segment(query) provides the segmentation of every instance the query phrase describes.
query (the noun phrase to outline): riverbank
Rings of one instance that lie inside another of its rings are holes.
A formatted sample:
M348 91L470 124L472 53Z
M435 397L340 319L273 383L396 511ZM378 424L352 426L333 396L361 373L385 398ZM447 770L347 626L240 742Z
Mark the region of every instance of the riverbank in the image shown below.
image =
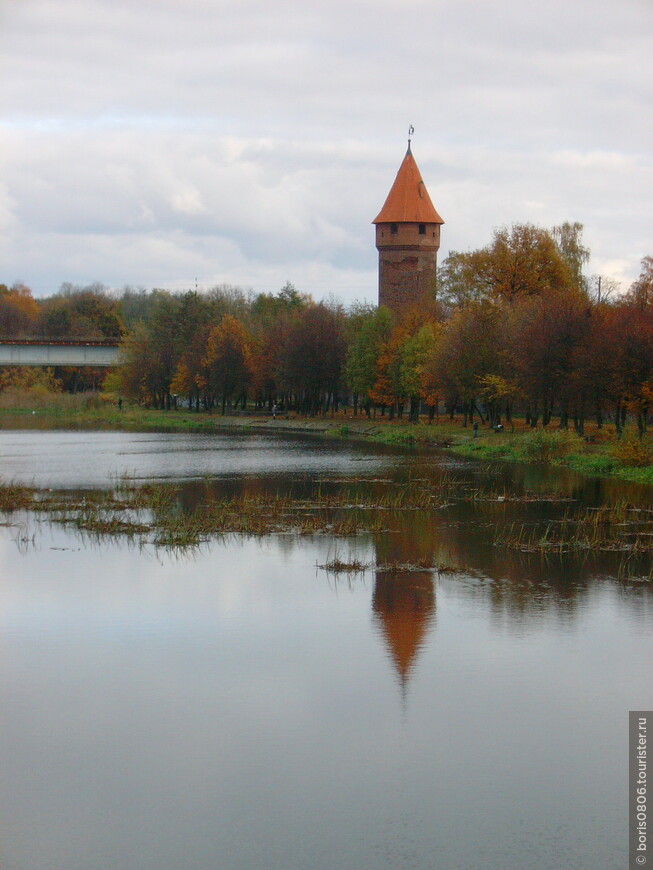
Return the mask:
M52 402L42 401L29 407L0 408L0 429L73 429L209 433L236 428L252 431L276 431L363 440L402 447L419 446L446 449L458 455L481 460L523 462L541 462L569 468L583 474L620 479L643 484L653 484L653 442L649 435L640 441L631 431L618 440L613 427L588 427L586 437L580 437L573 432L553 428L533 430L518 422L513 431L496 431L480 426L475 434L471 426L463 427L461 420L440 419L431 423L412 423L379 415L375 417L353 416L351 410L324 417L278 416L274 418L269 413L220 415L193 412L186 409L156 411L125 403L120 407L95 395L90 397L56 396Z

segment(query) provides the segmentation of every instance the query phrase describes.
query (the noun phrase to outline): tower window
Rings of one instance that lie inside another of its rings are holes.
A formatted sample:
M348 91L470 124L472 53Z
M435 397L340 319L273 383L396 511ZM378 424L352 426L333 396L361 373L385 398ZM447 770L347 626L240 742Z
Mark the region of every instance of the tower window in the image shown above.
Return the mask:
M419 230L418 230L420 235L425 235L426 233L426 225L422 223L423 224L419 224Z
M392 235L397 234L398 230L398 227L396 223L394 223L390 225L390 231Z

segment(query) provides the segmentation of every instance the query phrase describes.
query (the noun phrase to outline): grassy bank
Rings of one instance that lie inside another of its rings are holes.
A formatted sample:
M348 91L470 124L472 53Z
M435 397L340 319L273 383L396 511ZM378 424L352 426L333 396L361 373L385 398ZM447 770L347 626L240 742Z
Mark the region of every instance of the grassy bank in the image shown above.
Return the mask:
M480 437L455 442L451 448L460 455L491 460L505 460L519 462L540 462L568 468L583 474L616 478L649 485L653 483L653 443L649 435L640 440L631 433L619 438L610 430L596 430L584 438L572 432L553 428L546 430L542 429L495 433L485 433Z
M36 400L24 402L20 404L4 405L0 402L0 428L118 430L130 431L203 432L215 432L217 418L210 415L175 411L155 411L124 403L120 409L115 401L106 400L96 395L76 395L56 394L45 399L41 396Z
M7 397L0 396L0 428L74 429L211 433L227 428L242 428L252 431L280 431L322 434L329 437L362 439L384 444L402 446L419 445L449 449L458 455L484 460L503 460L517 462L541 462L569 468L584 474L615 478L649 485L653 483L653 441L649 435L641 441L631 432L619 439L611 425L600 429L590 425L584 438L572 432L552 427L532 430L517 422L515 430L496 432L481 426L474 438L471 425L464 429L460 420L441 419L430 424L422 422L416 424L386 417L353 416L350 410L334 415L307 418L296 415L274 419L267 413L232 415L197 413L184 409L165 411L150 410L124 402L120 409L113 398L91 395L52 394L31 396L26 394Z
M422 445L449 449L458 455L481 460L526 463L544 463L567 468L588 475L610 477L653 486L653 439L649 434L641 440L632 431L618 439L613 426L599 428L590 425L584 438L571 431L557 429L554 425L546 429L533 429L517 422L514 431L504 430L497 432L485 427L479 428L475 437L471 426L463 427L460 420L432 423L421 422L416 424L400 421L386 421L377 419L367 425L369 438L380 443L399 446ZM333 427L330 434L357 437L356 423L348 422L339 427Z

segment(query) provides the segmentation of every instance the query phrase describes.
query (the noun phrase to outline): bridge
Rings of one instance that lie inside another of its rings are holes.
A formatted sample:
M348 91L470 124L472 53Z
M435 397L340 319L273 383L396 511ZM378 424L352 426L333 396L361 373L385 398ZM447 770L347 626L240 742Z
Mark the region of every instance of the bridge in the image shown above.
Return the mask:
M0 366L37 366L104 367L115 366L118 362L119 341L115 339L0 339Z

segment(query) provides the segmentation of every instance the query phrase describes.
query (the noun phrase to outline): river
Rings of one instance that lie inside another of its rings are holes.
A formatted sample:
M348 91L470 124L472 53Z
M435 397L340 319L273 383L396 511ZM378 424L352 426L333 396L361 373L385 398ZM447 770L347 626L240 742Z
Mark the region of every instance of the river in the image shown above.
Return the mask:
M484 486L497 497L407 514L392 533L218 538L184 553L66 530L33 515L12 515L0 530L0 867L4 870L388 870L556 870L575 867L609 870L626 865L627 822L626 765L628 710L652 708L653 600L649 583L619 580L611 554L549 559L504 551L493 539L498 523L535 522L580 504L596 505L626 496L635 503L649 503L650 491L530 467L482 466L448 456L297 437L0 431L1 478L56 489L108 488L123 476L174 484L184 511L213 491L289 491L401 487L407 480L457 477L470 487ZM321 567L336 555L361 561L359 573L335 574ZM386 566L434 558L443 570L388 570ZM535 494L527 503L508 496Z

